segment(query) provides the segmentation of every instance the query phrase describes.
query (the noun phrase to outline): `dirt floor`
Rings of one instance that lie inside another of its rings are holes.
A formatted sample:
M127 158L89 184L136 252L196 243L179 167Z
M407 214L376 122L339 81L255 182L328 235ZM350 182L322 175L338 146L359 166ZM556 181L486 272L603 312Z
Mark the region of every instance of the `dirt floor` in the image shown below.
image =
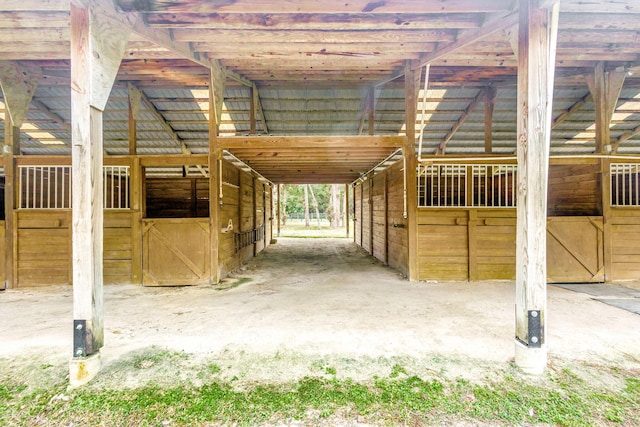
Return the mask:
M492 372L511 369L514 352L514 285L513 281L410 283L346 239L281 239L219 286L167 287L148 288L129 285L105 286L105 346L102 351L103 370L96 384L134 386L146 381L178 378L197 382L197 376L188 366L203 360L222 368L221 375L233 379L253 381L288 381L330 370L341 376L357 379L387 374L395 363L419 375L433 374L479 380L490 377ZM72 294L70 286L9 290L0 293L0 371L27 372L37 381L64 376L72 345ZM587 294L550 286L548 293L548 339L551 368L584 363L640 370L640 315L602 303ZM147 376L122 370L123 361L157 350L175 351L182 355L160 370L149 369Z

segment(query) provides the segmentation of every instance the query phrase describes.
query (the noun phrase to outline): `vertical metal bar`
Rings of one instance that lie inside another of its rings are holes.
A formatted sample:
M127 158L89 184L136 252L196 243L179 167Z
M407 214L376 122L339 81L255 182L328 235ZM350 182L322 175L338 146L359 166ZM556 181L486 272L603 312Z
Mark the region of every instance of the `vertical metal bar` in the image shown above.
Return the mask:
M44 166L40 168L40 195L39 199L40 203L40 209L44 208L44 172L45 168Z
M63 167L61 169L61 187L60 185L61 193L61 208L65 208L66 206L65 202L66 198L66 193L65 189L66 189L65 183L66 169L67 168Z
M18 169L19 175L19 180L18 199L18 208L22 208L22 202L23 182L23 168L21 165Z
M461 205L460 182L462 178L462 175L460 167L458 167L457 174L457 206L460 207Z
M26 179L26 183L25 190L26 188L25 195L25 206L26 208L30 208L29 195L31 190L30 185L31 166L29 166L25 168L27 172Z
M633 202L633 206L638 206L638 197L640 194L638 191L638 165L634 165L633 170L634 168L634 174L635 178L633 180L633 185L635 186L636 192L636 196L634 201Z
M441 185L440 181L441 173L441 169L440 165L437 165L436 168L438 172L437 178L437 182L436 186L437 194L436 206L440 207L440 197Z
M72 197L72 190L71 167L67 167L66 169L67 169L69 174L68 185L68 204L67 208L72 208L72 201L71 203Z

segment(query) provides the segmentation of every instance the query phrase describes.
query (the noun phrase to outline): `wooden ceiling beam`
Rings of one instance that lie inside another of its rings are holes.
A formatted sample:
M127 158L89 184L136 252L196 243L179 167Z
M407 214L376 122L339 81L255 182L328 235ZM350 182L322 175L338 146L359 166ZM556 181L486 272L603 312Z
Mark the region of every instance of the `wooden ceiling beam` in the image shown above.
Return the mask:
M362 147L383 147L394 148L401 147L405 138L401 136L290 136L265 136L243 137L224 137L220 136L218 140L218 144L222 149L245 148L263 148L268 149L292 147L323 148L334 149L339 148Z

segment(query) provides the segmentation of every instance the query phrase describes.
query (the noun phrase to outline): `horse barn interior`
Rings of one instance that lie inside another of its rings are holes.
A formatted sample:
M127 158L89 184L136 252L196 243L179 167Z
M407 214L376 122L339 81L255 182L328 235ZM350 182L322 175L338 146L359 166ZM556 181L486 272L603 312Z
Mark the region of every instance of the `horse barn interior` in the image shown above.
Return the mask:
M71 372L90 371L103 343L102 284L180 285L216 283L269 245L279 224L278 187L288 183L334 183L350 186L348 202L355 243L412 281L509 279L516 284L516 364L533 372L545 365L546 282L606 282L639 278L640 264L640 6L636 0L422 0L352 1L58 0L3 0L0 6L0 125L3 137L3 212L0 268L5 288L74 284L74 349Z

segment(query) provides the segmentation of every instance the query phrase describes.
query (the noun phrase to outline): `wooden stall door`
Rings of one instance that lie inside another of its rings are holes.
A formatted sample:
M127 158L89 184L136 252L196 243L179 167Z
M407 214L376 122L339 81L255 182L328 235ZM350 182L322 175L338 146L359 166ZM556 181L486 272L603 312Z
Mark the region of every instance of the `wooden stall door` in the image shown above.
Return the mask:
M547 274L549 282L563 283L590 282L604 282L603 243L603 222L602 217L592 217L578 216L576 217L549 217L547 224Z
M210 280L210 235L208 218L187 218L183 219L143 219L143 285L148 286L208 284Z

